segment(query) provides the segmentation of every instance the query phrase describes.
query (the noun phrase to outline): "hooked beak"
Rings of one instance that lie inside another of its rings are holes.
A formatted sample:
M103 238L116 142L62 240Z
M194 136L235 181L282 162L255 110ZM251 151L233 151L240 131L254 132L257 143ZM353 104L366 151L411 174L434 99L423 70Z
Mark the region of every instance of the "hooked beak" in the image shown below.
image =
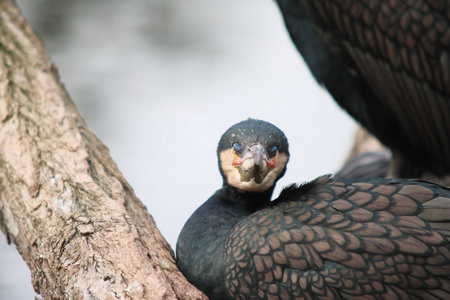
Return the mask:
M246 182L253 180L258 184L262 183L267 174L273 169L275 157L269 161L266 150L259 144L255 144L248 149L244 154L242 158L235 154L235 158L232 164L239 170L240 176L240 180Z

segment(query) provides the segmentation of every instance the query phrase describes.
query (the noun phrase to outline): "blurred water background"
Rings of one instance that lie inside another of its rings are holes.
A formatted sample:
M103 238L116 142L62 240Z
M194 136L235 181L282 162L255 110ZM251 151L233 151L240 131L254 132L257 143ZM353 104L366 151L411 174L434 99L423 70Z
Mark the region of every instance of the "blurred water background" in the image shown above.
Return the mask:
M249 117L267 120L284 130L290 142L291 158L286 175L279 183L274 195L286 184L310 180L322 174L335 172L341 165L350 147L355 129L353 121L343 113L313 79L291 43L275 3L271 0L220 1L216 0L64 0L17 0L28 21L40 35L59 71L61 78L86 122L110 150L112 156L138 196L153 216L163 235L174 249L178 234L190 214L222 184L216 163L215 148L222 133L231 125ZM34 299L29 270L13 246L8 246L2 235L0 239L0 299Z

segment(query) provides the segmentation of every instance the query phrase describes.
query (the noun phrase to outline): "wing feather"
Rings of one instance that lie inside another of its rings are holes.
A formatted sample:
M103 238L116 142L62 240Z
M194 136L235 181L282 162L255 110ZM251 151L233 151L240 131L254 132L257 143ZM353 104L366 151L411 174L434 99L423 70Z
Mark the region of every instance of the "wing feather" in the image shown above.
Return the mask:
M277 199L274 205L256 213L234 226L226 243L224 259L230 270L226 275L228 287L236 298L253 299L251 295L257 295L261 298L288 299L407 299L450 297L450 244L449 240L450 224L450 190L423 181L389 180L378 179L368 182L349 180L325 183L314 187L306 193L302 191L297 195L291 186L287 199ZM239 246L244 244L249 245L245 249Z
M277 0L292 38L317 80L326 87L338 103L382 142L396 153L402 155L405 164L419 165L422 172L429 171L438 175L449 173L450 167L450 21L449 2L444 0L414 0L410 1L358 0ZM405 167L396 174L400 176L417 177L423 174L414 174Z

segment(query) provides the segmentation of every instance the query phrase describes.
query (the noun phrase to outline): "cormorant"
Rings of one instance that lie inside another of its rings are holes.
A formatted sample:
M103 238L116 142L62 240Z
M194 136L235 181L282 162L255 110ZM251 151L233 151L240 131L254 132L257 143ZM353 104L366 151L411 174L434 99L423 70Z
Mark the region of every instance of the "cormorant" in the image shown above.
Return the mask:
M277 0L287 28L294 43L306 62L317 81L327 89L335 100L352 116L374 135L393 152L392 173L394 177L419 178L440 178L443 183L450 184L450 1L416 0L401 1L390 0Z
M273 125L261 120L248 119L229 128L220 139L217 151L220 172L223 178L223 186L193 213L181 231L177 244L177 265L189 281L205 292L211 300L256 299L450 299L450 189L424 181L400 179L347 179L337 180L324 176L303 185L292 185L285 188L276 200L270 201L276 181L284 175L289 157L288 142L283 132Z

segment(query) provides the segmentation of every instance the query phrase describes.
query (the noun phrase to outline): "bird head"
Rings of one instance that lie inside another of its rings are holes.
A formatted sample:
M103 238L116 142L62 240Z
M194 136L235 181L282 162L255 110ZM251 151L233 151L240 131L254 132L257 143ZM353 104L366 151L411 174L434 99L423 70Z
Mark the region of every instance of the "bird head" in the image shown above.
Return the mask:
M270 123L261 120L249 119L234 125L227 130L220 139L217 151L220 171L224 180L224 185L229 185L246 192L263 192L274 187L276 181L284 175L289 158L288 145L287 139L282 131Z

